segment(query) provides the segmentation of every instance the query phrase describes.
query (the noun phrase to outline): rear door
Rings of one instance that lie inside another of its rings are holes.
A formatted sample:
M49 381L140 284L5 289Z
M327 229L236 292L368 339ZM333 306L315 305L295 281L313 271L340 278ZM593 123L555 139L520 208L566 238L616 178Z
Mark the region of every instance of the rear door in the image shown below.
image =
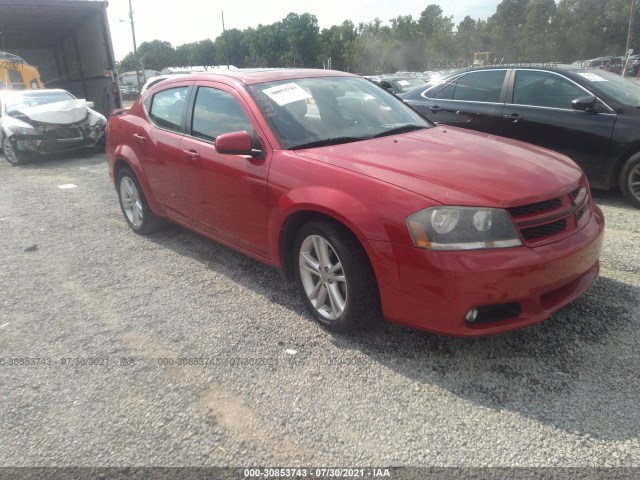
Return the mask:
M593 94L584 88L558 72L526 69L516 69L513 82L509 90L509 97L504 110L502 134L508 137L545 147L566 154L581 166L589 178L597 178L602 164L606 157L617 115L601 101L597 103L596 113L575 110L570 106L573 99Z
M502 127L502 115L506 93L506 80L508 69L488 69L468 72L453 79L437 91L429 91L429 98L423 94L423 101L408 101L408 103L431 121L495 134L499 134Z
M183 156L179 146L182 139L190 89L193 82L185 82L162 90L150 97L146 98L143 106L150 121L145 121L141 118L139 124L134 125L131 142L132 147L142 161L143 170L151 188L154 196L170 213L182 218L185 214L185 208L180 180L180 165L183 161Z

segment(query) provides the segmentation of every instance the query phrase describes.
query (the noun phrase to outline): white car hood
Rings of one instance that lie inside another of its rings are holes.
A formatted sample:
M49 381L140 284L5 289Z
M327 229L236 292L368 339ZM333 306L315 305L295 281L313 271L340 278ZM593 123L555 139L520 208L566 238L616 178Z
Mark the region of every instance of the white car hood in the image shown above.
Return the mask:
M62 125L75 123L86 119L88 108L84 99L72 99L63 101L52 103L31 107L21 107L19 111L33 121L43 123L57 124Z

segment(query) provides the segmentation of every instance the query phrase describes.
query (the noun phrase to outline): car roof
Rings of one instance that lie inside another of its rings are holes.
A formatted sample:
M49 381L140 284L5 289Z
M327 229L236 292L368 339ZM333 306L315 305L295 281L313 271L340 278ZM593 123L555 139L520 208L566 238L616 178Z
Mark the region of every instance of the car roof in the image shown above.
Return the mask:
M496 70L507 69L525 69L551 71L551 72L560 70L561 71L571 73L595 71L599 69L595 67L587 67L586 65L578 64L548 63L515 63L511 64L501 64L482 66L470 67L457 70L442 76L442 81L454 76L474 71Z
M233 79L246 85L283 80L318 77L359 77L356 75L339 71L319 69L281 69L263 68L261 69L247 69L225 70L219 70L208 72L194 72L187 74L175 74L163 81L158 83L163 84L174 81L187 79L196 81L200 80L229 79Z

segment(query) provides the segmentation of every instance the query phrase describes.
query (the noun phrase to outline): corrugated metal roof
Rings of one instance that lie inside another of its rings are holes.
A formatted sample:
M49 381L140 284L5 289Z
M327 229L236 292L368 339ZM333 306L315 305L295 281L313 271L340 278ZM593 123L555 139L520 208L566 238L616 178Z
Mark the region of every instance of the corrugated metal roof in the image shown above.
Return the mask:
M59 43L66 38L83 22L104 8L105 1L77 0L0 0L0 50L29 49L49 48Z

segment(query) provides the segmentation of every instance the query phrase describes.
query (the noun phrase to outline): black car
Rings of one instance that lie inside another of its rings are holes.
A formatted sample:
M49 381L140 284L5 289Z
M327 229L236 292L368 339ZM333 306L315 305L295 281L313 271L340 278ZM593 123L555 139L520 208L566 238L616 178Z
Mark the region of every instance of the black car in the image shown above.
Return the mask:
M524 141L566 154L582 167L594 188L607 189L619 185L626 199L640 209L640 84L607 71L564 65L546 66L500 66L476 68L459 71L435 85L415 89L403 96L403 100L432 121L485 132Z

